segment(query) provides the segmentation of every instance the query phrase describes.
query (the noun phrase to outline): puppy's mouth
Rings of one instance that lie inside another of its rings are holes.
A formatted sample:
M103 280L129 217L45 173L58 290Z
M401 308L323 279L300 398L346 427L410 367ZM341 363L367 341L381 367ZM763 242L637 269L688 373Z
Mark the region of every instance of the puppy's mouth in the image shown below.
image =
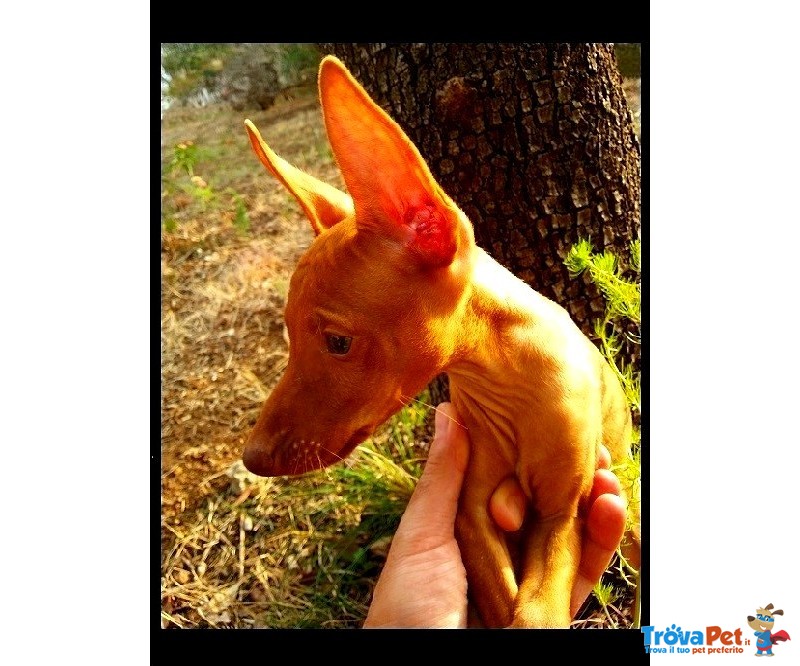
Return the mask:
M343 448L342 457L348 455L356 446L364 441L372 435L376 427L371 425L359 428L347 442Z
M276 476L296 476L327 467L343 460L351 453L356 446L372 435L375 425L368 425L359 428L347 439L344 444L336 449L321 441L291 436L287 433L269 446L264 446L261 442L250 440L246 446L242 457L245 467L254 474L267 477Z

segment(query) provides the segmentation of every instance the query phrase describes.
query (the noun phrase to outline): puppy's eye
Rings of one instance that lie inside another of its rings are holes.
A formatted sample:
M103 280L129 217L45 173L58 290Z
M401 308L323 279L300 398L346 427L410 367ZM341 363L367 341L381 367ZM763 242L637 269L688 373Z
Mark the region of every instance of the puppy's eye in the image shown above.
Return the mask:
M344 355L348 353L352 342L352 337L348 336L343 336L331 334L326 334L326 344L329 353L336 355Z

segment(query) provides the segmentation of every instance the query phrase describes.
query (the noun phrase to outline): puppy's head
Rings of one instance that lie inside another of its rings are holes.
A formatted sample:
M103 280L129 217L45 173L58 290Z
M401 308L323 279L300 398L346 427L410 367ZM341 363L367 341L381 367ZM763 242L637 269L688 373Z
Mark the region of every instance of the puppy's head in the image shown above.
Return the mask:
M290 344L287 370L265 404L243 453L244 464L254 473L268 476L303 473L341 460L374 429L415 396L442 368L453 352L455 312L464 305L474 246L471 223L434 180L420 153L398 125L376 105L336 58L324 58L319 77L320 98L327 132L349 193L345 193L293 167L272 151L249 120L246 124L252 147L266 168L297 198L317 236L292 275L285 314Z

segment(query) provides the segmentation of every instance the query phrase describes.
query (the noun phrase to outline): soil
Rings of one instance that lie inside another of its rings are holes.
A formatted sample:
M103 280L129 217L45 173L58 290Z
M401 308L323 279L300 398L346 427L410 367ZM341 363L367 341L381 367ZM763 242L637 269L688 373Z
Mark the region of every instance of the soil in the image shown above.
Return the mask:
M232 224L233 213L224 209L211 211L187 207L177 212L176 232L162 234L162 501L164 521L176 524L206 496L197 491L213 483L240 457L246 434L255 421L265 394L277 381L287 354L282 315L288 282L294 266L313 238L309 223L282 187L263 169L251 149L243 123L244 115L224 107L200 109L180 108L167 110L162 124L162 163L169 163L173 145L189 141L213 153L193 168L216 193L230 188L240 196L248 212L251 232L243 237ZM268 128L271 145L288 159L335 185L341 182L331 159L320 159L312 139L325 137L315 97L307 96L279 102L269 110L250 113L250 119L260 128Z

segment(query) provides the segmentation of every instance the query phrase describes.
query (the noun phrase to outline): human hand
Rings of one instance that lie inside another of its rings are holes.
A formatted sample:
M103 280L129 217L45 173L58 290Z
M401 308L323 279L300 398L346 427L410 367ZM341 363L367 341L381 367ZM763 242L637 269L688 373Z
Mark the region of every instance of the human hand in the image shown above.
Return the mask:
M393 627L457 628L467 626L467 578L454 532L457 505L469 455L469 442L465 431L458 427L450 427L456 412L449 403L442 403L437 409L435 417L435 434L423 473L417 484L392 541L385 565L374 590L372 603L364 624L364 628Z
M588 504L589 510L585 524L585 532L582 544L581 559L571 595L570 609L571 615L575 616L607 568L624 534L627 509L620 495L621 491L620 482L614 473L610 471L611 457L605 446L601 446ZM527 500L516 478L508 478L495 490L490 500L490 512L495 522L505 531L514 532L522 526L527 505Z
M365 628L392 627L463 628L467 626L467 585L466 574L454 533L454 527L459 495L469 457L469 441L465 429L450 426L456 421L455 409L448 403L442 403L436 410L435 434L424 471L411 498L392 542L386 562L374 591L372 603L364 624ZM626 514L618 480L609 470L610 456L603 448L591 494L581 561L571 600L571 613L575 614L607 567L623 536ZM500 484L491 498L489 509L495 522L505 531L518 530L524 518L526 502L518 483L511 480Z

